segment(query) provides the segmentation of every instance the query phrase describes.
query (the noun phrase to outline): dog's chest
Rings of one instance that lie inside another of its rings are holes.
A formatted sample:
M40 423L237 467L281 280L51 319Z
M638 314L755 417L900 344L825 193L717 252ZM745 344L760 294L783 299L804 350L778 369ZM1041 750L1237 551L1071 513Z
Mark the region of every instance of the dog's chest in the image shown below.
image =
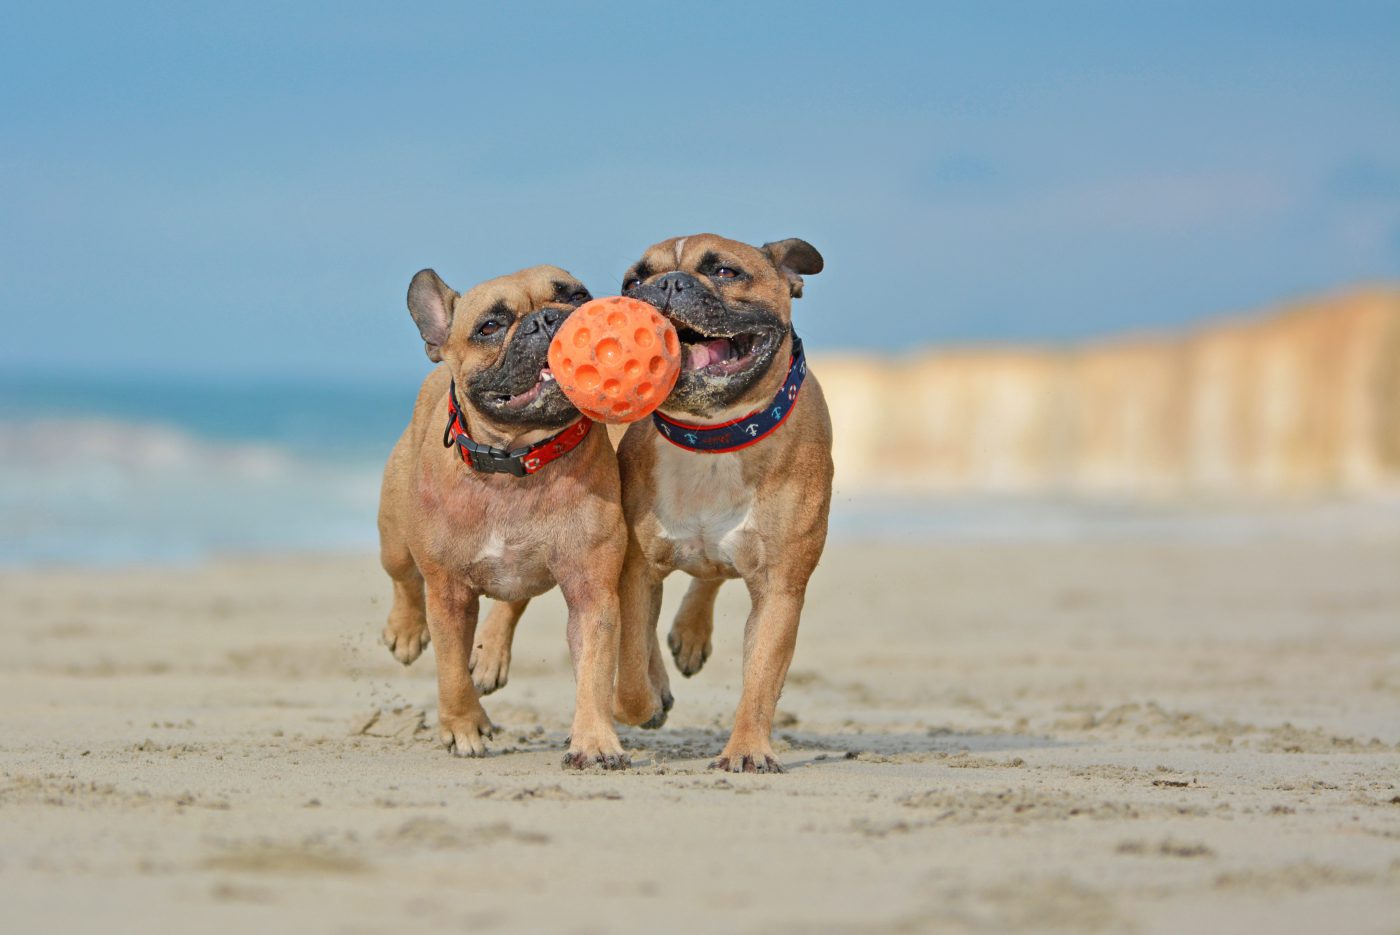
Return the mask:
M739 455L692 453L663 442L658 451L656 467L656 499L654 508L664 563L699 577L728 577L737 574L736 567L752 535L753 513L753 490L744 482Z
M523 501L502 503L471 486L434 483L426 474L423 486L423 506L428 519L427 549L433 560L493 599L518 600L543 593L556 583L546 561L551 549L550 526L531 521L532 505Z
M544 543L518 534L509 535L496 528L488 528L464 543L460 554L465 560L467 576L475 586L494 599L517 600L538 595L553 586L555 582L544 560L548 550Z

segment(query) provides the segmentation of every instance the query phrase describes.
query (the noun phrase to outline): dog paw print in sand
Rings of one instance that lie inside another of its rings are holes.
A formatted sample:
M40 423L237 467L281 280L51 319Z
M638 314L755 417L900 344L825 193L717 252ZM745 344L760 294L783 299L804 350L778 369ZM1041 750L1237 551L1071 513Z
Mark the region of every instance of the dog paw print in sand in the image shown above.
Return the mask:
M376 709L356 718L352 723L351 735L407 740L411 739L420 732L427 730L426 713L421 707L403 706L387 709Z
M1086 793L1075 793L1057 789L1018 786L991 790L961 790L940 787L910 794L900 798L897 802L917 815L907 823L920 825L998 823L1022 824L1061 821L1077 818L1104 820L1128 820L1148 817L1205 816L1210 810L1200 805L1144 799L1134 800L1115 799Z
M610 788L600 789L567 789L558 783L510 789L487 787L478 789L475 794L475 798L505 801L524 802L540 800L545 801L567 801L600 800L620 801L623 797L620 792Z
M1217 749L1228 750L1240 742L1263 753L1390 753L1398 749L1375 738L1361 739L1336 735L1321 728L1302 728L1287 722L1273 727L1262 727L1230 719L1213 719L1195 712L1171 710L1152 700L1145 703L1131 702L1100 710L1090 710L1058 720L1053 726L1059 730L1098 733L1124 733L1153 738L1204 738Z
M218 851L203 860L204 869L240 873L281 875L334 875L355 874L367 871L370 865L356 854L323 843L309 842L281 842L265 839L253 841L231 842L220 845Z
M1185 859L1198 858L1210 858L1215 856L1215 851L1206 844L1198 842L1187 842L1168 837L1155 841L1132 840L1120 842L1115 851L1120 854L1134 856L1153 856Z
M437 818L415 817L379 834L377 839L384 845L406 849L462 850L506 843L541 845L550 843L550 837L543 833L515 826L508 822L501 821L470 828Z

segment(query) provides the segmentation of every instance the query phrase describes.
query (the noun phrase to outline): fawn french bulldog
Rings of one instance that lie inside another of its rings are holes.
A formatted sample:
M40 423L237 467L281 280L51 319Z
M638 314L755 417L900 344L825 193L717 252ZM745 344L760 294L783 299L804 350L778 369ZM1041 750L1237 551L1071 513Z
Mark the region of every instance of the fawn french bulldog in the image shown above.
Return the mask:
M833 474L831 425L822 390L809 370L791 322L791 301L802 295L803 277L823 270L822 256L807 242L791 238L757 247L710 234L668 239L649 248L623 278L622 293L651 303L676 326L683 348L682 372L673 391L653 418L630 426L619 447L624 509L629 535L620 588L622 630L615 713L622 722L656 728L663 722L672 700L657 632L663 578L679 569L693 578L669 634L668 644L678 669L688 677L699 671L710 654L715 596L725 579L742 578L753 603L744 630L743 685L731 735L712 766L730 771L782 771L770 745L773 714L793 655L806 586L825 544Z
M482 756L493 727L481 704L471 669L487 666L474 658L480 597L498 600L484 630L510 635L528 599L559 585L568 607L567 637L577 683L576 708L565 765L621 768L628 762L613 726L613 698L619 634L618 583L626 542L616 457L606 435L575 409L553 380L546 361L550 339L569 313L591 297L580 281L558 267L540 266L488 281L458 295L431 270L420 271L411 282L407 304L432 360L440 364L423 382L410 423L390 455L383 479L379 518L382 565L393 580L394 598L383 640L402 663L412 663L431 639L436 652L441 740L458 756Z

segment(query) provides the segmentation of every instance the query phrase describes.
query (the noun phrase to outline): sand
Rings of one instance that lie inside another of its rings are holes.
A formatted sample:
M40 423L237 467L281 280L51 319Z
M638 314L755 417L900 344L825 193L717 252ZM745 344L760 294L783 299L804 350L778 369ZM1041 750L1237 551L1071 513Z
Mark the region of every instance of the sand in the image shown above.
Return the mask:
M377 642L389 590L372 557L234 559L180 570L61 570L0 574L0 887L5 931L197 932L552 931L903 932L935 931L1400 932L1400 537L1359 542L1301 537L1224 543L1104 541L833 546L814 580L777 733L785 776L730 776L708 771L736 700L744 594L734 583L722 591L714 657L694 679L675 678L676 707L662 732L623 731L635 765L627 773L565 773L558 765L573 698L558 598L538 600L522 621L510 684L485 703L501 730L485 760L451 759L435 740L432 654L403 670Z

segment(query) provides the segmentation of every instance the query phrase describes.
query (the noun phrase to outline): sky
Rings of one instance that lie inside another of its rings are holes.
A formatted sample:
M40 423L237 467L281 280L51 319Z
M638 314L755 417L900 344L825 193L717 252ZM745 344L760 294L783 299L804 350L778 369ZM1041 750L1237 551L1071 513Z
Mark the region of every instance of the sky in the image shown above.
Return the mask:
M789 3L27 4L4 1L0 56L0 368L12 374L356 381L416 379L428 366L403 301L411 274L430 265L457 288L540 262L565 266L601 295L617 292L622 272L653 241L707 230L755 243L799 235L825 254L827 271L811 278L793 316L810 349L910 350L933 344L1072 340L1118 331L1169 328L1363 282L1400 281L1400 3Z

